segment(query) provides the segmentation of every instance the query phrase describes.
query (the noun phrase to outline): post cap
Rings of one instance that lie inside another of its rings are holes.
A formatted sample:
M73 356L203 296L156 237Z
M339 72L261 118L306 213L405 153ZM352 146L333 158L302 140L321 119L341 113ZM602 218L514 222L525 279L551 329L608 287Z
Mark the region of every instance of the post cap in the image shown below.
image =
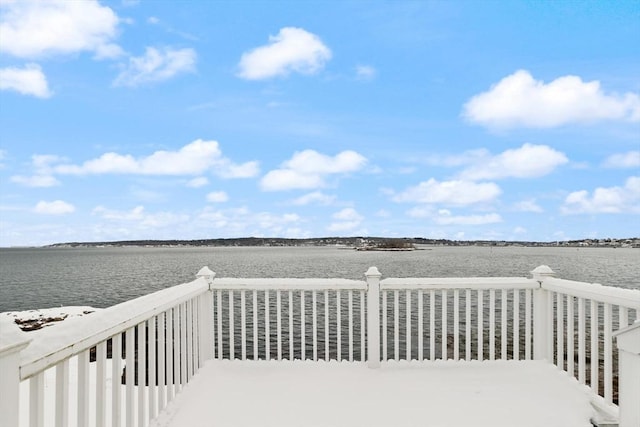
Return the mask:
M531 273L534 277L555 277L555 273L549 266L545 265L541 265L532 270Z
M205 266L201 268L196 275L196 277L209 277L212 279L214 278L216 273L209 269L208 266Z
M366 277L381 277L382 274L379 271L376 266L373 266L369 268L365 274Z

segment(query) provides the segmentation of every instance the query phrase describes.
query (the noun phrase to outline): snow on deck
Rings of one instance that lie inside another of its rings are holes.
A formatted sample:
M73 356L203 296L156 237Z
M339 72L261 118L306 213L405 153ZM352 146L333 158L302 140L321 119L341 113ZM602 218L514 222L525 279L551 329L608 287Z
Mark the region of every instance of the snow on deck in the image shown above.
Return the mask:
M152 423L151 427L260 426L297 427L358 427L470 426L539 427L591 427L590 419L593 414L587 390L553 365L540 361L428 362L385 362L380 369L368 369L364 363L344 362L327 362L223 361L209 360L185 388Z

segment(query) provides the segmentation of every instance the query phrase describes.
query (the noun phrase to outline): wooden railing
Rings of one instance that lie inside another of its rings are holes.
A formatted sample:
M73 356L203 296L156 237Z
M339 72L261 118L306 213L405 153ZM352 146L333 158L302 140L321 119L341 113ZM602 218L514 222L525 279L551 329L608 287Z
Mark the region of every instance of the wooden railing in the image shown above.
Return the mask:
M382 278L376 267L369 268L363 281L339 279L260 279L214 278L215 274L205 267L195 281L151 294L104 310L81 319L69 320L39 335L29 344L3 331L0 348L1 426L146 426L189 381L207 359L278 360L342 360L366 362L373 369L385 360L452 360L547 359L593 390L594 402L614 418L618 416L617 396L618 382L626 373L618 370L618 351L613 345L613 331L626 327L640 316L640 290L630 290L557 279L548 267L542 266L533 271L533 278ZM28 390L28 416L20 418L17 404L20 388ZM631 379L624 388L627 397L619 402L633 402L640 390ZM633 347L625 353L632 364L637 364Z

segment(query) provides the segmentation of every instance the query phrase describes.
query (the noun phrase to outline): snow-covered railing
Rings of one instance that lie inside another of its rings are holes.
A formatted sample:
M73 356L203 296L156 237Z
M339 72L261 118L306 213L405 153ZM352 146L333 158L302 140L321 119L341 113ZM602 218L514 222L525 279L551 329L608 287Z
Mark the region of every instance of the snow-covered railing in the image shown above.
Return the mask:
M68 319L52 328L30 333L31 343L21 352L19 365L13 367L19 378L28 389L27 411L21 411L16 407L6 407L4 393L0 403L2 425L38 427L48 425L59 427L76 426L144 426L164 408L195 374L204 361L212 357L210 339L213 313L209 288L213 275L208 269L203 269L195 281L163 290L105 309L82 318ZM2 377L4 381L5 369L2 362ZM19 390L13 390L12 394L19 395Z
M640 348L633 343L638 329L626 332L633 320L640 317L640 290L631 290L557 279L547 266L535 268L532 278L384 278L374 266L365 273L365 280L327 279L262 279L214 278L215 274L205 267L198 274L197 280L132 300L79 319L69 319L44 333L29 333L30 345L0 335L1 426L146 426L187 383L206 359L345 360L364 361L374 369L384 360L425 360L545 359L563 369L593 391L595 403L617 419L617 378L626 380L619 402L636 402L640 391L633 374L640 371ZM18 420L17 400L19 380L28 383L28 419ZM614 331L625 333L625 367L618 373L618 351L613 345ZM620 406L620 418L636 405ZM626 420L639 416L633 412ZM55 385L45 390L46 382Z

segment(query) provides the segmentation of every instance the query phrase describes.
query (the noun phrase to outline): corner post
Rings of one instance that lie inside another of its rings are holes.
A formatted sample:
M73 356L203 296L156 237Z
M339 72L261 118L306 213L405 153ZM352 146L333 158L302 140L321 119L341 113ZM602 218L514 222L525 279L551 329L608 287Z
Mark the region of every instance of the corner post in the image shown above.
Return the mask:
M640 425L640 395L640 320L636 320L634 324L618 331L614 335L617 340L617 346L619 350L619 427L631 427Z
M212 286L216 274L205 265L196 275L196 277L205 279L209 286L208 291L199 298L200 320L200 334L199 338L200 342L200 354L199 354L201 365L205 361L213 358L214 354L214 319L213 296Z
M553 338L552 323L551 319L552 311L550 304L550 294L543 286L543 282L549 278L555 277L555 274L551 268L545 265L541 265L532 271L533 280L537 281L540 285L534 292L534 328L533 332L534 348L534 360L541 360L545 359L552 363L553 359L553 347L552 342Z
M19 423L19 409L20 383L20 352L28 345L31 340L23 338L15 327L16 331L3 331L3 335L0 338L0 397L0 413L2 416L0 423L1 427L18 427Z
M365 274L367 283L367 308L368 312L367 323L367 359L369 368L380 368L380 280L381 274L376 267L370 267Z

